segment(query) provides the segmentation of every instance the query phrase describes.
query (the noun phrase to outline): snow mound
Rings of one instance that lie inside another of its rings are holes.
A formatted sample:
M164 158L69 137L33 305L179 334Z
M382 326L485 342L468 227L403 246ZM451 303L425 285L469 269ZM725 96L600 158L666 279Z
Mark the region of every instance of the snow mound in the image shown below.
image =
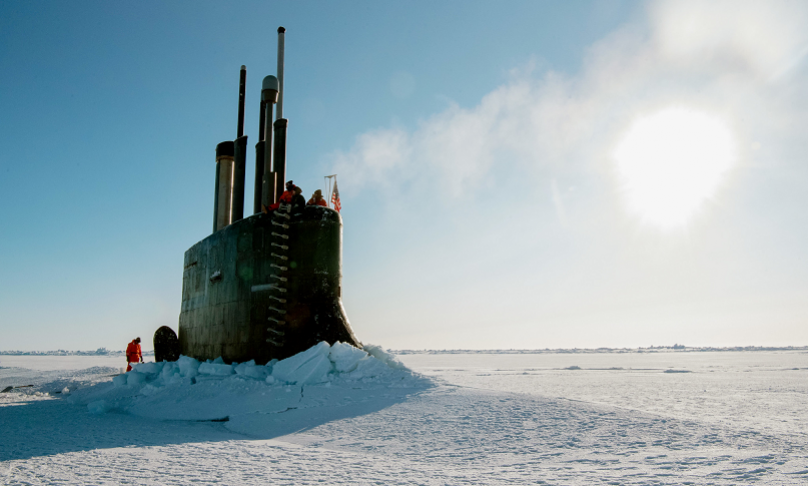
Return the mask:
M368 357L368 353L345 343L339 342L330 347L328 359L334 364L335 371L342 373L349 373L356 369L358 362L362 359Z
M329 380L329 374L333 371L334 364L329 358L331 347L327 342L323 341L303 352L281 361L274 365L272 371L272 375L275 380L292 384L309 384L324 383Z
M369 345L363 350L341 342L331 345L322 341L309 349L281 361L274 360L262 367L254 362L225 364L221 359L204 362L182 355L177 362L146 363L135 365L132 371L114 377L111 382L102 383L92 387L75 390L65 397L70 402L85 406L93 414L121 411L140 416L164 420L227 421L230 427L238 427L239 431L255 432L256 424L276 424L277 419L268 420L259 418L292 410L317 409L317 417L333 416L337 407L348 409L362 403L364 408L401 399L414 392L431 386L431 381L408 370L392 355L377 346Z
M225 376L230 375L234 373L233 366L231 365L211 363L201 363L197 370L199 374L219 376Z
M381 347L376 345L369 344L363 347L367 352L367 353L381 361L387 365L392 368L401 369L406 369L406 367L393 355L387 352Z

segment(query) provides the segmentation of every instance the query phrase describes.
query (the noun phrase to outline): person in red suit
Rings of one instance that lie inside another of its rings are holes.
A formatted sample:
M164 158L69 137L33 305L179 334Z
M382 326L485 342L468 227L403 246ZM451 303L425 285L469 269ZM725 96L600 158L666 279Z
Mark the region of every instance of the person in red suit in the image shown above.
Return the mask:
M265 214L271 213L279 208L280 204L291 204L293 198L295 194L295 188L298 187L294 185L293 181L289 180L285 185L286 189L279 198L279 202L273 204L268 207L262 204L262 212Z
M131 363L142 363L143 361L140 343L141 341L140 336L131 341L128 345L126 351L127 363L127 367L126 371L128 372L132 370Z

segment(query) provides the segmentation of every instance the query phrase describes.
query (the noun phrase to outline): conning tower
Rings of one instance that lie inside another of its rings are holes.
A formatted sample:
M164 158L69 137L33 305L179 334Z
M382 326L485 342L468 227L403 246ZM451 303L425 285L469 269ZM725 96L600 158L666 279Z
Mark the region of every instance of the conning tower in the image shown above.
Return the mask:
M179 347L182 354L202 360L221 357L227 362L255 360L259 364L273 359L282 359L302 351L323 340L330 342L342 341L361 347L352 331L341 301L342 253L342 218L336 210L319 206L292 207L284 204L277 210L264 213L262 209L278 202L286 179L286 142L288 122L283 116L283 73L285 28L278 28L278 76L268 76L263 79L256 161L255 193L252 216L243 218L247 137L243 133L246 67L242 65L240 74L238 127L236 140L221 142L216 149L213 233L186 251L184 261L182 304L179 322ZM277 102L277 119L272 123L273 107ZM155 335L155 349L158 354L158 343Z

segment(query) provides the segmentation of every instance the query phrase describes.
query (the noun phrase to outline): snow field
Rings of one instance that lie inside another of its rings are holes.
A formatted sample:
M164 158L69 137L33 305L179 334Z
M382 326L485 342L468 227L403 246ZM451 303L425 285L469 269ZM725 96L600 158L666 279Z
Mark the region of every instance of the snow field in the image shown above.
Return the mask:
M429 385L429 381L413 374L380 347L368 346L368 352L344 343L321 342L309 349L281 361L273 360L263 367L252 362L225 364L221 358L201 362L183 355L177 362L144 363L134 366L132 371L113 377L112 382L78 390L68 397L69 402L86 406L91 413L100 414L112 411L122 411L138 416L166 420L227 421L229 427L247 430L267 421L257 415L281 413L292 409L317 407L327 404L336 406L353 401L356 395L379 386L418 389Z
M115 385L101 367L92 372L62 372L71 378L44 376L36 387L0 395L0 483L10 484L462 484L655 485L808 484L808 438L805 415L793 416L793 410L806 410L808 355L739 353L715 358L683 354L670 363L648 356L543 356L538 358L505 356L402 357L408 367L431 376L429 381L409 371L383 353L374 363L365 351L319 345L295 357L263 367L248 363L233 365L187 361L174 367L148 364L136 371L144 376ZM0 369L0 385L10 384L8 372L33 377L28 371ZM65 401L41 393L69 387ZM107 406L95 414L86 405L104 399ZM736 403L746 403L754 410L738 414ZM788 419L789 428L774 426L774 421ZM667 369L686 370L690 373L665 373Z
M802 485L808 476L805 451L799 444L748 431L737 431L634 412L563 400L449 387L435 387L379 407L340 417L317 418L315 409L298 409L261 416L276 419L238 432L227 428L229 423L157 421L117 413L94 415L73 406L66 410L55 400L39 400L39 407L13 406L11 433L32 435L23 426L23 414L31 412L40 444L45 430L56 436L50 446L14 455L21 458L0 463L0 477L8 484L302 484L426 484L537 484L704 485L757 484ZM274 437L260 437L260 433L284 422L288 425Z
M639 411L682 420L692 420L737 429L749 429L776 436L795 434L808 437L808 352L802 351L774 352L714 352L523 355L506 354L478 355L405 355L400 358L409 367L436 380L464 387L554 397ZM668 373L673 369L681 372Z

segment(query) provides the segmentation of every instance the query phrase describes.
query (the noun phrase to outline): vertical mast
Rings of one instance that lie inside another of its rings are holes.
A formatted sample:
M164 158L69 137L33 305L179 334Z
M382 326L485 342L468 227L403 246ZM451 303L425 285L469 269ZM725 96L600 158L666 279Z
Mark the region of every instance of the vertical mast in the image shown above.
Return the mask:
M286 145L288 120L283 118L284 70L285 28L281 26L278 29L278 56L277 60L278 96L276 118L274 125L274 132L275 144L273 148L273 171L277 174L275 194L276 202L284 191L285 183L287 179L286 168Z
M240 72L239 94L238 111L238 115L237 138L244 135L244 116L245 102L246 80L246 66L242 64Z
M244 127L244 111L246 91L246 66L242 65L240 71L238 115L237 137L235 141L234 152L233 184L232 191L231 213L230 222L232 223L243 219L244 211L244 197L246 169L247 136L243 135Z
M274 169L273 164L272 150L273 146L273 126L272 121L273 105L278 101L279 86L278 79L272 75L267 75L262 82L262 99L264 103L264 157L261 204L268 207L277 201L281 193L276 193L277 179L277 175Z
M276 114L276 119L280 119L283 118L283 105L284 83L284 60L285 38L285 28L281 26L278 29L278 46L277 67L278 89L279 93L278 98Z

